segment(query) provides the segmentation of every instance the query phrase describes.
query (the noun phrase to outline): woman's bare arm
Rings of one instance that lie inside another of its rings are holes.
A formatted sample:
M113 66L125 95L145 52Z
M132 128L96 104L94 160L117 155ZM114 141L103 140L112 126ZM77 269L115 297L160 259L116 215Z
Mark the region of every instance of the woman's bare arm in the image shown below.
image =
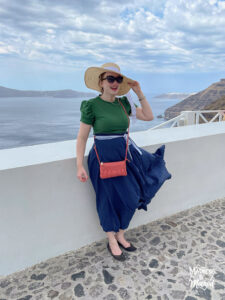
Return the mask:
M76 151L77 159L77 167L78 167L83 165L83 161L86 145L87 140L91 129L91 125L86 124L82 122L80 122L80 126L79 131L77 137Z
M77 163L77 176L80 181L83 182L87 181L88 177L87 173L83 166L83 161L86 145L87 140L90 132L91 126L82 122L80 122L80 128L77 137L76 149Z
M139 99L143 99L139 102L141 103L141 107L136 107L136 115L137 119L146 121L150 121L154 119L153 113L151 108L141 89L140 85L138 81L134 81L132 82L128 82L128 83L134 92L135 92Z
M154 117L150 106L147 100L146 99L145 97L141 102L142 107L136 107L136 115L137 119L145 121L150 121L154 119Z

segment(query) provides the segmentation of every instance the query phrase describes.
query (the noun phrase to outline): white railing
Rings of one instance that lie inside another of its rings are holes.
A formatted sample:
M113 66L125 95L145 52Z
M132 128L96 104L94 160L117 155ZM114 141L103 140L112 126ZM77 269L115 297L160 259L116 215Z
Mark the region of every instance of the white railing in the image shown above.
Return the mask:
M225 121L225 110L202 110L198 111L181 111L180 115L160 124L149 129L155 129L173 127L185 126L187 125L200 124L200 119L201 119L206 123L217 122ZM207 120L203 114L214 114L214 116L209 120Z
M199 119L202 118L202 120L206 123L214 122L217 119L217 117L219 122L225 120L225 109L224 111L222 110L205 110L201 111L196 111L196 124L199 124ZM205 119L204 115L203 116L203 112L205 114L212 113L216 114L209 120L209 121Z

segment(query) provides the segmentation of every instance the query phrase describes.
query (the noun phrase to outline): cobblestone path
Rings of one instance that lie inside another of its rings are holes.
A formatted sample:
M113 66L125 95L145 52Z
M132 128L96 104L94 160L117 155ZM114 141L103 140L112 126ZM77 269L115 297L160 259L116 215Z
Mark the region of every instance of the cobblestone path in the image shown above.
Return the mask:
M57 257L52 258L16 273L0 278L0 300L11 299L23 300L36 299L50 300L48 299L71 300L76 299L87 300L91 299L108 300L143 300L147 299L160 300L173 300L178 299L191 300L200 299L225 300L225 198L213 201L205 205L195 207L177 214L126 231L125 236L127 240L132 242L138 249L134 252L125 252L127 260L123 262L117 261L108 252L106 238L100 241L84 247L76 251L71 251Z

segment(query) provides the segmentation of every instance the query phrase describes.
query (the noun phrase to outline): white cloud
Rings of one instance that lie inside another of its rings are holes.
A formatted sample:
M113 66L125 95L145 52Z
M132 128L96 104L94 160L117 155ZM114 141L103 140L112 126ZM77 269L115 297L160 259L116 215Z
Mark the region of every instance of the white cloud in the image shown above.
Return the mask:
M222 70L224 65L225 33L224 34L225 22L224 14L225 10L225 2L213 0L141 0L125 1L121 4L119 0L112 1L100 0L71 1L67 0L63 2L57 0L53 2L49 0L25 1L22 6L20 1L14 0L10 1L0 0L0 37L5 46L0 45L0 55L16 55L20 58L60 65L73 66L79 69L84 66L101 64L107 61L115 61L126 68L135 68L143 71L162 72L175 72L195 70Z
M17 51L14 47L10 45L6 45L5 43L1 42L0 43L0 54L12 54L17 53Z

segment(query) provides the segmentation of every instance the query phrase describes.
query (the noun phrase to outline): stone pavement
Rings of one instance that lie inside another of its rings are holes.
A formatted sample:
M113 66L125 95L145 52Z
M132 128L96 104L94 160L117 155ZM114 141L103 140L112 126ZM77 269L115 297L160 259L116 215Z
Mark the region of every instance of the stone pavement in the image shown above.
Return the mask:
M225 300L225 198L213 201L205 205L196 207L156 221L126 231L124 236L138 248L135 252L126 252L127 260L123 262L116 261L110 254L106 246L107 242L106 238L101 241L47 260L33 266L0 279L0 299L18 299L22 300L37 299L50 299L69 300L76 299L87 300L91 299L114 300L118 299L142 300L146 299L165 300L183 299L188 300L200 299Z

